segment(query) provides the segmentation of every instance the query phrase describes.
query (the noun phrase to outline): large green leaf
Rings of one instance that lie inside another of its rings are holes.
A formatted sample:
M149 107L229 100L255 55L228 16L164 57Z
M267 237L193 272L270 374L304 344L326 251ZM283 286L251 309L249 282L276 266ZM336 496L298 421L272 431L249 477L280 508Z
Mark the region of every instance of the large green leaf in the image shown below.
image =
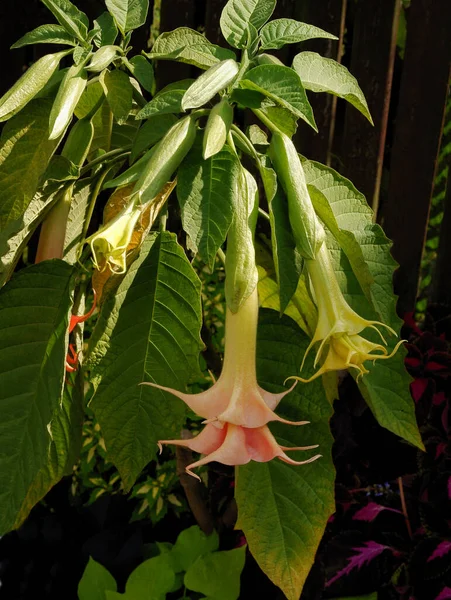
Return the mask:
M334 39L339 39L335 36L317 27L291 19L285 18L273 20L263 27L260 33L261 39L261 50L274 49L278 49L282 47L286 44L302 42L311 39L317 38Z
M239 83L242 88L254 90L261 93L277 104L292 112L295 116L303 119L317 130L311 106L308 100L300 78L293 70L285 66L273 65L261 65L247 72L245 76Z
M247 44L249 37L249 25L258 30L271 16L276 5L276 0L229 0L223 10L220 20L220 25L222 33L231 46L238 48L244 48Z
M181 27L172 31L163 33L157 38L151 52L147 56L154 60L174 60L193 65L202 69L206 69L223 60L236 58L234 52L211 43L206 37L197 31L186 27Z
M46 25L41 25L32 31L27 33L11 46L11 49L19 48L30 44L47 43L69 45L76 45L76 42L73 36L66 31L66 28L60 25L52 24L48 24Z
M328 422L333 410L326 398L321 382L316 380L307 386L297 386L282 402L279 412L289 419L297 420L304 419L311 423L303 427L286 425L274 426L273 431L280 443L285 446L301 446L317 444L322 457L309 465L291 466L277 460L266 463L251 463L237 469L236 496L239 517L237 527L243 529L252 554L268 577L281 588L289 600L298 600L313 561L329 517L334 511L334 471L331 454L332 440ZM297 373L308 343L309 339L290 318L284 316L281 320L276 312L263 310L259 325L257 351L257 367L259 384L266 389L276 392L282 391L284 378ZM303 460L312 455L312 451L289 454L297 460Z
M124 72L116 69L112 71L107 71L102 75L100 79L107 101L116 120L120 123L125 122L132 108L133 92L133 88L128 75Z
M147 104L142 108L136 116L137 119L146 119L153 115L160 115L165 114L178 113L182 111L181 104L184 94L194 81L191 79L186 79L168 85L162 90Z
M244 567L246 547L244 546L233 550L209 553L199 557L189 568L185 574L184 581L186 588L201 593L205 600L237 600L240 593L240 579L241 573Z
M23 214L34 197L41 179L56 148L57 140L48 141L48 124L52 103L43 99L32 101L17 115L5 125L0 140L0 230L15 221L21 222Z
M138 28L146 22L147 15L149 7L149 0L105 0L105 3L109 11L114 18L117 25L122 34L126 34L127 32Z
M178 572L187 571L190 567L199 557L217 550L219 546L219 535L215 532L208 536L201 531L199 527L195 525L181 532L178 537L176 542L171 551L171 560L174 567Z
M240 164L236 156L226 147L220 152L205 161L202 156L202 141L199 137L197 142L179 169L178 173L177 194L181 210L182 221L184 229L188 235L189 248L194 252L199 254L212 268L219 248L224 242L233 217L237 181L239 174Z
M170 558L168 554L163 554L145 561L142 563L133 571L128 580L126 586L125 600L143 600L145 597L153 600L165 600L167 594L172 590L175 580L175 574L171 566Z
M87 565L78 586L78 596L79 600L105 600L106 596L106 591L117 591L117 586L116 581L105 567L90 557Z
M60 414L64 381L68 316L71 304L72 267L62 261L45 261L22 270L0 291L0 403L2 415L0 430L0 531L4 533L17 526L31 507L35 486L42 488L40 478L48 465L50 455L59 448L52 449L51 433Z
M116 40L118 34L118 30L113 17L109 12L105 11L94 21L94 29L96 32L93 38L94 43L98 48L106 45L112 45Z
M308 186L317 188L328 202L340 231L338 237L339 243L346 239L343 249L339 247L336 240L328 235L328 245L331 252L338 281L347 300L354 310L366 318L380 320L399 332L402 322L396 314L396 297L393 292L393 273L397 265L390 253L391 244L380 227L372 222L372 213L364 198L350 182L328 167L304 160L303 165ZM410 392L411 379L404 366L405 349L401 348L390 360L380 360L370 367L370 372L359 380L359 388L380 425L418 447L423 448L415 416L414 404ZM393 336L388 336L388 350L391 351L398 340ZM361 256L353 254L354 240L360 246ZM363 257L365 267L358 266ZM369 293L371 305L363 290ZM366 274L372 277L371 284Z
M191 376L197 374L200 345L199 333L201 324L200 282L172 233L153 234L145 240L139 257L132 265L116 292L105 300L91 340L92 353L90 360L96 393L91 404L103 432L109 457L119 470L127 488L131 487L141 470L156 454L158 440L179 436L184 416L184 405L174 397L157 389L139 384L146 381L183 389Z
M314 92L327 92L345 99L361 112L371 123L373 123L365 97L355 77L349 72L347 68L332 59L323 57L315 52L302 52L295 57L293 63L293 67L300 77L305 88Z
M85 13L81 11L69 0L42 0L43 4L52 12L62 27L63 26L66 30L66 31L82 42L86 40L88 32L89 21Z

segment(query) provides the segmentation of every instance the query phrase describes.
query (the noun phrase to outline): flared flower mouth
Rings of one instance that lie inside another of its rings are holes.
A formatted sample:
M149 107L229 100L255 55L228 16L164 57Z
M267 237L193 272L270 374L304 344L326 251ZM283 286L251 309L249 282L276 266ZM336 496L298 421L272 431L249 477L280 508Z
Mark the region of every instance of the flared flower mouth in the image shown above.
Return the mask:
M126 262L127 248L131 241L134 229L142 213L142 207L137 203L137 199L132 201L123 209L110 221L105 224L101 229L85 241L91 245L95 267L100 271L104 271L108 266L113 273L119 274L126 272Z
M205 456L199 460L186 467L186 472L199 479L201 478L192 470L212 462L219 462L226 465L233 466L245 465L251 461L262 462L267 462L276 458L290 465L302 465L310 463L318 459L322 455L316 455L305 460L297 461L287 455L286 452L297 451L305 451L317 448L318 445L299 447L285 447L279 445L267 426L256 428L247 428L228 423L220 429L213 424L208 424L195 438L187 440L163 440L159 441L160 452L163 444L171 444L188 448Z
M301 367L301 372L307 356L314 344L319 344L316 354L314 364L315 369L321 362L319 370L307 380L297 376L292 378L307 383L327 372L351 369L357 372L357 380L369 372L365 365L366 361L386 360L392 358L404 341L398 341L392 352L388 353L386 340L380 329L384 329L393 335L397 333L390 327L382 322L364 319L353 310L346 301L341 291L332 266L328 248L323 244L315 260L307 260L306 264L318 309L318 321L314 336L307 349ZM366 329L376 330L382 343L373 343L360 334Z

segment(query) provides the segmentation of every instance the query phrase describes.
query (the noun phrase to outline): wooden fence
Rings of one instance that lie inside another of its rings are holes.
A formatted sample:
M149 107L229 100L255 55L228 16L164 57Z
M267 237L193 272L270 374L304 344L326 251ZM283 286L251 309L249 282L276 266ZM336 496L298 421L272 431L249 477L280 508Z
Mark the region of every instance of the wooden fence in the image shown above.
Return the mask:
M278 0L275 17L290 17L314 24L339 36L341 41L315 40L305 43L302 47L342 61L357 78L368 100L375 126L371 126L353 107L324 94L313 96L312 102L320 131L317 135L302 124L297 135L298 146L306 156L330 164L349 177L366 196L389 237L394 241L393 254L400 265L395 277L395 288L399 296L398 312L403 314L414 309L438 157L443 129L444 115L450 78L451 54L451 0L412 0L405 11L398 0ZM8 46L26 31L49 20L47 11L38 0L3 0L0 4L0 49L3 67L0 88L6 88L17 78L23 67L49 48L24 49L8 54ZM211 41L224 45L220 32L218 19L226 0L161 0L160 32L186 26L204 31ZM437 263L430 297L435 301L451 303L451 181L446 194ZM157 75L161 87L175 79L192 76L195 71L188 65L163 62L158 65ZM74 0L92 19L104 9L104 3L100 0ZM402 59L397 44L399 16L407 19L407 37ZM154 11L150 10L147 28L137 35L134 45L137 50L146 48ZM289 63L299 48L291 46L279 52L280 57Z

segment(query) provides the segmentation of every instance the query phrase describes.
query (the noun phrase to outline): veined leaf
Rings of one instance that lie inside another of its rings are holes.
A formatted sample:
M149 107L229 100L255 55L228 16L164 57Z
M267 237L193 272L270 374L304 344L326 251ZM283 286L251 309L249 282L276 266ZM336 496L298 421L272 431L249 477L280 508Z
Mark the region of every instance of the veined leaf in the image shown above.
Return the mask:
M98 47L106 45L111 45L115 43L118 34L118 30L113 17L109 12L105 11L94 21L94 29L96 33L93 38L94 44Z
M147 56L154 60L174 60L195 66L203 69L207 69L217 63L230 58L235 59L236 57L234 52L211 43L204 35L192 29L185 27L181 27L172 31L163 33L157 38L151 52Z
M329 518L334 511L334 470L331 454L333 440L328 425L332 410L319 380L301 388L296 388L281 402L280 409L284 417L294 420L305 419L311 423L303 427L283 425L271 427L280 444L287 446L300 446L319 444L318 450L323 456L311 464L292 466L276 460L266 463L252 462L238 469L236 483L236 495L239 517L237 527L244 531L251 553L267 576L282 589L289 600L298 600ZM263 310L259 324L257 350L257 369L258 381L263 388L275 392L283 391L282 385L285 378L297 372L308 344L310 340L289 317L281 317L274 311ZM295 460L304 460L312 455L312 451L289 453Z
M39 474L47 465L52 440L48 428L60 404L64 381L68 316L71 304L72 267L61 261L45 261L22 270L0 291L0 404L2 408L2 419L0 427L0 506L0 531L4 533L15 527L31 488Z
M46 43L70 45L77 45L73 35L67 32L66 28L61 25L51 24L45 24L47 25L42 25L27 33L11 46L11 50L32 44Z
M314 92L327 92L337 96L346 100L356 108L373 124L366 99L355 77L349 72L347 68L332 59L326 58L314 52L302 52L295 57L293 63L293 69L298 73L305 88Z
M34 100L23 110L6 124L0 138L0 229L4 228L11 222L21 218L36 193L41 177L45 171L57 145L57 140L48 140L48 120L52 105L48 100ZM27 173L25 178L22 173Z
M89 21L85 13L81 11L69 0L42 0L43 4L51 11L58 21L66 30L69 33L82 42L86 42L88 31Z
M220 25L222 33L231 46L238 48L242 48L246 47L248 40L248 23L258 30L271 16L276 5L276 0L229 0L222 12L220 20Z
M337 40L337 37L317 27L291 19L285 18L273 20L263 27L260 33L262 50L282 48L286 44L297 43L316 38L321 38Z
M130 82L130 77L124 72L116 69L112 71L107 71L102 74L100 79L107 101L116 120L120 123L125 122L132 108L133 94L133 88Z
M58 92L53 104L49 119L49 139L53 140L59 138L66 130L73 117L73 113L87 85L87 74L82 65L73 65L67 72L59 87Z
M131 487L141 470L156 455L158 439L179 435L184 416L184 405L169 394L148 386L139 386L142 382L149 381L182 389L198 369L198 355L201 344L199 334L201 323L200 282L172 233L150 235L144 242L138 259L133 263L115 294L105 299L98 323L91 339L92 354L90 360L96 393L91 404L104 435L109 457L119 470L127 488Z
M268 102L263 104L259 110L276 128L287 135L291 138L297 132L297 123L298 119L294 113L285 108Z
M154 70L152 65L144 56L138 55L130 59L127 64L128 68L139 83L146 91L151 92L153 88L154 82Z
M179 169L178 174L177 195L181 209L182 223L188 237L189 248L195 253L199 252L200 256L212 267L219 247L223 244L232 221L236 191L237 179L239 175L240 163L234 154L226 148L207 160L203 160L201 138L197 142Z
M217 600L237 600L240 593L240 579L241 573L244 567L245 560L246 546L231 550L209 553L199 557L189 568L185 574L184 581L186 588L200 593L207 598Z
M291 69L287 67L276 65L261 65L247 72L245 76L240 82L240 87L257 91L264 95L277 104L292 112L295 116L303 119L308 123L316 130L317 129L312 110L301 81L298 75Z
M190 87L193 82L193 79L186 79L170 84L164 88L147 104L142 108L136 116L136 119L146 119L153 115L172 114L182 112L181 103L186 90Z
M307 183L319 189L328 201L340 229L353 235L361 250L362 256L373 282L368 289L374 310L370 305L354 272L344 250L340 248L332 236L328 236L327 242L332 255L338 280L346 299L354 310L365 318L381 321L392 327L395 331L399 331L402 323L396 312L396 298L393 292L393 273L397 265L390 253L391 244L380 227L372 222L372 212L361 195L350 182L328 167L307 161L303 161ZM369 374L363 376L358 385L379 424L416 446L423 449L421 439L416 422L414 406L409 387L411 379L404 367L405 349L400 348L394 357L386 361L380 360L371 366ZM389 352L393 349L397 339L390 335L387 340ZM364 270L359 270L360 275L359 280L368 282ZM359 258L353 258L353 268L358 269ZM347 235L348 243L351 238Z
M149 7L149 0L105 0L105 3L109 11L114 18L117 25L122 34L125 35L127 32L138 28L146 22L147 15Z

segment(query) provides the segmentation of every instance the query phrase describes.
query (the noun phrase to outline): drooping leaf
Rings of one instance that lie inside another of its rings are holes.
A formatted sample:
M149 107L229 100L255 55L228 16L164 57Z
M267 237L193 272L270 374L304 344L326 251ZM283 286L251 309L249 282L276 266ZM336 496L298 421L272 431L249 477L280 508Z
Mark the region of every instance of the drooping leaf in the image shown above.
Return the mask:
M130 59L128 63L131 72L136 79L139 83L146 91L151 92L153 88L154 82L154 71L151 63L143 56L137 55Z
M206 600L237 600L240 592L240 578L245 562L245 553L246 549L244 546L233 550L209 553L199 557L188 569L184 578L184 583L187 588L194 591L199 592L206 597Z
M240 167L239 162L235 155L226 148L205 161L202 156L202 144L199 137L197 142L179 169L178 174L177 195L181 209L182 223L188 237L189 248L195 253L199 252L200 256L212 267L219 247L223 244L232 220L235 200L237 180Z
M242 48L246 47L248 40L248 24L252 25L257 30L270 18L276 5L276 0L229 0L222 12L220 20L220 25L222 33L231 46L238 48Z
M181 532L178 537L176 542L171 551L171 557L172 563L178 572L182 571L186 572L197 559L204 555L218 550L219 546L219 535L215 532L208 536L203 533L197 525L195 525Z
M149 386L139 386L144 380L183 389L189 378L197 373L200 344L199 334L201 321L200 302L200 283L173 234L163 233L150 235L144 242L139 257L131 266L116 293L105 299L91 342L90 362L96 393L91 404L103 432L109 457L119 470L127 488L131 486L142 469L156 454L158 439L177 436L183 422L184 410L183 404L170 395Z
M100 108L100 106L105 97L103 88L100 82L98 81L92 83L86 87L77 104L74 111L75 116L79 119L85 118Z
M0 403L2 414L0 429L0 506L0 531L4 533L19 525L25 515L24 505L31 509L27 499L41 472L48 464L52 441L48 427L60 407L65 372L66 338L71 297L72 267L62 261L45 261L22 270L13 277L9 283L0 290Z
M60 25L64 27L68 33L72 35L82 42L86 40L88 31L89 21L85 13L81 11L69 0L42 0L43 4L53 13Z
M139 130L133 142L130 160L132 164L140 154L161 140L178 119L172 114L163 114L150 117L142 126Z
M316 38L332 39L335 40L339 38L317 27L288 18L280 18L272 21L264 26L260 33L262 50L274 49L278 49L282 47L286 44L297 43Z
M168 554L161 554L159 556L146 560L133 571L128 580L126 586L126 600L142 600L146 597L153 600L165 600L166 594L173 590L175 579L175 574L171 566L170 558Z
M42 25L27 33L11 46L11 49L19 48L30 44L49 43L53 44L76 45L76 41L72 35L68 33L66 29L63 26L54 24L49 24L45 25Z
M61 137L65 132L73 117L74 111L87 85L87 73L83 66L74 64L66 73L60 85L50 113L49 122L49 139L53 140Z
M149 0L105 0L106 7L113 17L119 29L123 35L130 31L138 28L146 22L147 15L149 7Z
M206 37L197 31L186 27L182 27L172 31L162 33L156 40L151 52L147 55L154 60L174 60L206 69L223 60L236 58L234 52L211 43Z
M245 76L240 82L240 87L257 91L264 95L277 104L291 112L297 117L302 118L316 130L317 130L312 110L301 81L298 75L291 69L285 66L273 65L261 65L247 72Z
M266 575L277 585L281 587L288 600L298 600L313 561L329 517L334 511L334 470L331 455L332 439L328 424L332 410L320 382L316 381L301 388L297 387L281 402L279 413L292 420L306 419L311 423L303 427L286 425L271 427L280 443L285 446L302 446L319 443L318 451L323 456L311 464L291 466L277 460L266 463L252 463L238 468L236 484L236 497L239 517L237 528L243 529L251 552ZM263 310L259 324L257 350L257 372L259 383L265 389L276 392L282 391L283 380L298 370L309 339L289 317L281 317L274 311ZM289 453L295 460L304 460L312 455L312 451Z
M48 100L34 100L22 111L5 125L0 140L0 229L4 228L13 221L21 221L22 216L36 193L41 178L47 167L51 157L56 148L57 140L48 141L48 120L52 105ZM27 173L25 178L22 173Z
M113 17L109 12L105 11L94 21L94 29L96 32L93 38L94 44L98 47L106 45L111 45L115 43L118 34L118 30Z
M78 258L78 251L79 245L82 241L82 233L89 205L89 201L91 196L92 184L91 180L80 180L74 186L71 205L67 222L66 233L64 245L64 260L71 264L75 264Z
M136 119L146 119L153 115L172 114L182 112L181 103L186 90L190 87L193 82L193 79L186 79L168 85L162 90L146 105L142 108L136 116Z
M369 288L369 292L373 308L368 301L345 253L330 235L327 240L332 256L339 283L346 298L353 309L365 318L380 320L399 332L402 323L396 312L396 298L393 292L393 272L397 265L390 253L391 244L380 227L372 222L372 212L366 203L364 198L349 181L337 174L333 169L307 161L303 162L307 183L319 189L328 201L340 229L351 233L360 247L362 255L373 281ZM404 366L405 349L401 348L390 360L379 360L358 383L361 392L380 425L388 429L419 448L423 448L415 416L414 404L409 389L411 379ZM394 348L397 338L390 335L387 339L389 352Z
M107 590L116 592L117 588L116 581L106 568L91 557L90 558L78 586L78 596L79 600L105 600Z
M115 118L120 123L125 122L132 108L133 92L133 88L129 76L124 72L116 69L104 73L100 80L108 103Z
M355 77L344 66L332 59L324 57L314 52L301 52L294 58L293 67L300 77L303 84L304 88L316 92L327 92L337 96L346 100L356 108L372 123L373 123L365 97Z

